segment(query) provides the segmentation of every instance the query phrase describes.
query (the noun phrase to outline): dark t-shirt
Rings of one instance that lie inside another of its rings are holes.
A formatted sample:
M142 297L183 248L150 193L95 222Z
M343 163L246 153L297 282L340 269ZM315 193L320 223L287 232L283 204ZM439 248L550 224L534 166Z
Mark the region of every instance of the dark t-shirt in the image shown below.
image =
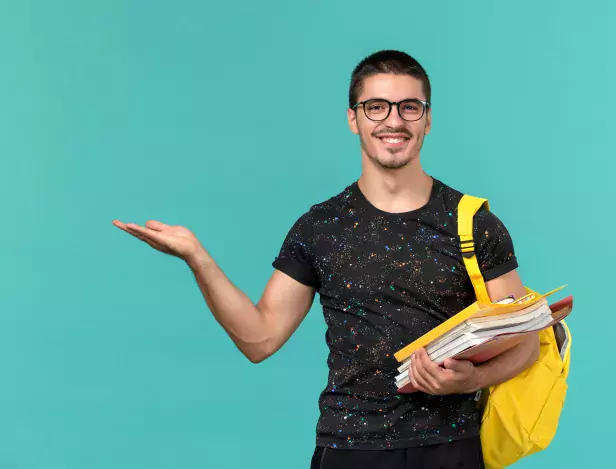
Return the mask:
M475 301L473 289L461 257L457 232L457 206L462 194L434 178L429 202L423 207L413 211L395 214L379 210L366 199L355 182L330 199L314 206L297 220L287 236L273 266L301 283L314 287L318 291L327 326L326 341L329 348L328 362L329 372L328 382L319 399L320 416L317 426L317 445L342 448L379 449L398 448L444 442L479 434L480 414L473 395L434 396L422 393L398 394L395 384L398 364L393 355L398 350ZM512 241L505 227L495 215L482 208L474 218L474 237L479 264L486 282L517 268Z

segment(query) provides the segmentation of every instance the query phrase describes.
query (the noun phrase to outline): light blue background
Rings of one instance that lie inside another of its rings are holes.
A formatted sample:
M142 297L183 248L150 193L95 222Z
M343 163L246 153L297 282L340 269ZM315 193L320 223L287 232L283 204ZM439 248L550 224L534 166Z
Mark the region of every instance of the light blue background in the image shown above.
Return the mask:
M307 468L313 450L318 395L326 381L324 324L318 303L286 346L268 361L254 366L241 356L209 313L188 269L178 260L156 252L112 226L112 218L142 223L151 218L192 228L234 282L256 302L272 270L271 263L293 221L313 204L330 197L359 176L360 160L357 138L348 131L345 116L349 75L358 61L376 50L395 47L413 54L427 69L433 84L433 129L421 154L427 171L455 188L489 198L494 211L504 220L513 235L525 283L542 292L567 282L577 306L569 322L574 334L570 390L559 433L550 449L519 464L520 468L606 467L611 459L616 413L612 397L616 308L611 304L615 264L614 231L615 33L616 5L608 1L479 2L271 1L254 2L70 1L4 0L0 2L0 195L2 241L0 245L0 469Z

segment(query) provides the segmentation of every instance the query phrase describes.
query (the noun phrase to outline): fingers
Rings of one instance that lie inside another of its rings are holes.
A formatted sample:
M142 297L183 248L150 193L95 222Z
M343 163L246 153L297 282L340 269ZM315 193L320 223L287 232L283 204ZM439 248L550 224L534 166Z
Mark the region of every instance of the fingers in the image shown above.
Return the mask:
M445 369L461 374L465 376L470 374L473 370L474 366L471 361L465 360L458 360L449 358L444 361L444 365Z
M414 354L411 363L413 376L417 383L422 389L423 391L434 395L438 389L438 382L431 374L426 371L426 365L424 361L429 359L425 353L425 357L421 355L421 350Z
M170 253L170 251L164 246L154 241L147 237L137 233L132 234L139 239L145 242L145 243L158 250L166 253Z
M125 231L126 231L126 224L118 220L113 220L112 223L117 227Z
M427 393L432 393L432 389L428 382L421 376L417 369L417 361L414 357L409 368L409 377L414 387L418 390Z
M127 223L127 229L133 232L136 232L140 234L157 242L162 243L164 238L164 236L160 234L160 232L132 223Z
M424 392L437 395L448 393L447 387L451 378L449 375L451 371L445 370L431 360L428 355L425 349L419 349L414 355L411 364L413 366L412 371L415 380Z
M171 228L167 225L159 221L154 220L150 220L146 222L145 226L148 228L156 231L160 231L164 229Z
M166 248L162 245L147 237L137 232L131 232L129 228L129 233L152 247L156 249L164 252L168 252Z
M428 355L425 349L422 348L416 352L417 364L418 372L433 386L437 386L440 381L443 372L442 368L431 360Z
M141 227L137 224L131 223L126 224L118 220L114 220L113 224L119 228L144 242L156 249L166 253L170 253L170 251L162 241L160 235L156 231Z
M163 229L170 228L170 226L163 223L159 221L153 220L148 220L145 225L149 229L156 231L162 231ZM119 228L126 231L128 225L135 226L139 226L132 223L126 224L118 220L113 220L113 224Z
M127 229L133 232L136 232L151 239L155 241L161 242L164 237L157 231L139 225L134 223L126 224Z
M444 363L445 368L443 368L432 361L424 349L421 349L413 354L409 371L409 376L413 384L418 390L432 394L438 395L468 392L468 389L474 388L473 380L477 380L475 376L475 368L471 361L463 360L447 359Z
M129 225L133 226L134 224L127 224L117 220L114 220L113 223L115 226L128 233L136 237L136 232L129 227L128 225Z
M464 371L464 364L460 361L450 358L449 358L445 360L443 364L446 369L449 369L453 371Z

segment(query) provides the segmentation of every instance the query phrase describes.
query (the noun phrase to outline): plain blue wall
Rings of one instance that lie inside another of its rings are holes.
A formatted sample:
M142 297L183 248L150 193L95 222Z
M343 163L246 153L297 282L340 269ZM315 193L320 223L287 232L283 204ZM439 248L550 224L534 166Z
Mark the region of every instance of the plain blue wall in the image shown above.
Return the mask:
M613 194L616 66L613 58L615 3L606 1L482 2L269 1L257 2L68 1L0 1L0 265L0 468L18 469L307 468L313 447L318 395L326 381L324 323L318 302L289 343L270 360L254 366L241 356L209 313L188 269L178 260L156 252L112 226L112 218L142 223L151 218L193 229L236 285L256 301L272 271L271 263L293 221L312 204L330 197L360 175L359 144L346 125L347 86L351 70L364 56L381 48L404 49L426 66L433 83L433 129L421 153L427 171L458 189L485 197L512 232L526 285L542 291L567 283L577 305L569 322L574 335L570 391L558 435L550 449L519 464L520 468L606 467L610 459L616 413L610 397L616 308L610 305L615 266Z

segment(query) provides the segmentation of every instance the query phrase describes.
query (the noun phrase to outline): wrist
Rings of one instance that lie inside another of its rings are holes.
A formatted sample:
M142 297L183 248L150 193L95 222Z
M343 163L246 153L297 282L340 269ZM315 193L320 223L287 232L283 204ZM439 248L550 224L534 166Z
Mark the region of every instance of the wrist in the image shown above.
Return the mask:
M199 247L195 252L185 257L185 261L192 271L196 272L200 267L205 266L209 263L214 261L204 248Z
M473 393L488 386L485 381L485 375L484 370L482 370L480 366L475 366L469 380L469 384L467 392L469 393Z

